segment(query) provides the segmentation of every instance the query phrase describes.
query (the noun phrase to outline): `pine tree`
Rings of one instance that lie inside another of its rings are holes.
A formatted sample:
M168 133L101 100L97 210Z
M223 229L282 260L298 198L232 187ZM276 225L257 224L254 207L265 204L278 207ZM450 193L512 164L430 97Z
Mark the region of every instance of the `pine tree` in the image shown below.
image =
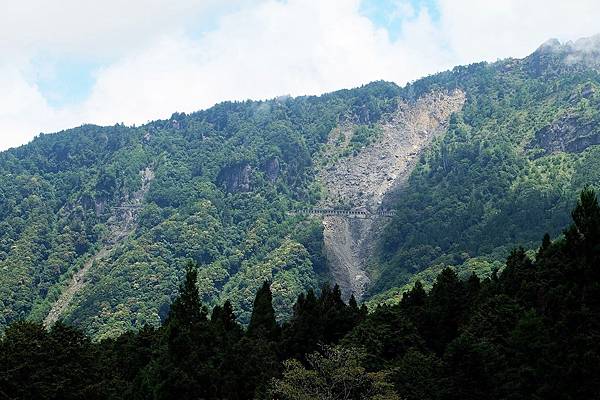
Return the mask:
M213 389L212 385L214 369L212 364L215 356L215 347L214 338L208 321L206 308L202 305L196 283L197 279L197 266L190 262L186 268L185 279L179 289L179 294L172 304L164 329L167 346L163 350L157 363L153 364L151 374L154 386L151 390L155 392L154 398L170 399L199 397L204 398L209 397Z
M179 295L172 304L167 321L167 325L175 322L187 325L193 325L199 322L206 320L207 315L207 311L202 305L196 284L197 280L197 266L190 262L186 268L185 280L179 289Z
M279 364L277 353L277 347L280 334L272 303L272 295L269 282L265 281L257 293L254 302L251 317L246 336L241 338L235 345L232 352L228 355L225 361L224 394L226 398L235 399L264 398L269 380L278 374Z
M344 303L339 286L335 285L333 288L326 286L323 287L318 301L319 313L319 323L322 335L321 337L324 344L331 344L336 343L352 329L356 323L356 314Z
M445 268L437 277L435 282L428 296L428 306L425 330L433 350L440 354L448 343L456 337L460 323L463 321L467 307L467 298L464 283L458 279L456 272L450 268Z
M355 297L354 294L352 294L349 300L348 305L352 311L358 312L359 310L357 302Z
M306 294L302 293L299 295L294 307L292 318L284 324L282 335L282 346L285 358L295 358L302 359L304 355L315 350L317 342L321 340L321 334L319 322L319 312L317 308L317 299L313 290L309 290Z
M404 293L401 302L402 306L407 309L414 307L420 307L424 306L427 298L427 294L424 289L421 281L417 280L411 290Z
M236 317L234 313L232 304L228 299L222 306L216 305L213 309L211 316L211 321L212 325L227 332L237 331L241 328L237 322Z
M551 243L551 239L548 233L545 233L538 254L540 255L542 254L550 247Z
M260 337L272 340L277 340L279 333L279 328L276 321L274 309L272 303L272 293L270 287L270 282L265 281L257 293L254 301L253 308L247 334L253 337Z
M581 193L576 208L573 210L572 215L573 220L578 231L586 241L595 242L599 239L600 225L600 209L597 197L594 191L590 187L586 187Z
M598 257L600 242L600 208L597 197L593 189L586 187L581 193L577 205L572 213L573 225L565 231L565 236L571 248L576 252L582 250L585 254L590 256L594 254Z

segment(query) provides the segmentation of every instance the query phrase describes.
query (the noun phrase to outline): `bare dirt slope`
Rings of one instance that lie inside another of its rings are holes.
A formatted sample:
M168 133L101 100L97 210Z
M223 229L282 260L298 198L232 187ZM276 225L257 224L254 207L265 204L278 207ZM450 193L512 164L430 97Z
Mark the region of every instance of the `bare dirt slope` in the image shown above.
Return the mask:
M151 182L154 178L154 173L151 168L147 168L140 172L142 183L141 189L133 194L122 202L121 206L127 206L124 208L116 208L107 223L109 228L108 234L104 239L103 244L99 251L90 258L73 276L67 286L53 306L44 320L44 326L52 326L65 312L71 303L76 293L80 291L86 283L85 277L97 262L109 256L121 241L126 238L134 232L137 226L135 219L138 209L141 205L144 197L148 190Z
M353 123L346 123L332 131L328 143L328 150L324 153L325 163L319 173L319 178L327 192L321 206L336 208L343 207L374 212L389 208L395 193L406 182L420 155L437 136L445 131L451 114L461 109L465 99L464 94L458 90L451 93L431 93L423 96L413 104L400 102L397 111L381 122L381 129L375 141L353 156L337 157L339 147L347 144L356 127ZM323 221L326 254L332 269L332 275L346 297L353 293L357 298L362 297L369 282L364 268L373 248L375 240L388 220L382 217L370 219L354 219L341 216L324 216Z

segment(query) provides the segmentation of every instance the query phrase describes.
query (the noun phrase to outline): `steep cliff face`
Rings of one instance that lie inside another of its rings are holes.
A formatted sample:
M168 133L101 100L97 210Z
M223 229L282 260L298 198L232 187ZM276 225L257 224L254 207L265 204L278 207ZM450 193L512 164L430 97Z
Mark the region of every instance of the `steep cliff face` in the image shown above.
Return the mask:
M591 146L600 144L600 133L598 125L598 121L585 121L578 116L571 116L567 115L559 119L536 133L536 136L530 147L540 147L544 152L540 155L545 155L558 152L566 152L579 153Z
M464 93L457 90L450 93L428 93L412 104L399 101L398 109L382 121L374 130L372 141L361 149L354 149L349 155L347 150L352 142L352 137L360 132L357 125L347 122L333 130L330 135L318 178L327 191L321 206L326 207L365 210L373 214L389 208L396 192L407 180L421 153L435 137L444 132L451 114L460 110L465 100ZM365 219L355 219L339 216L325 216L323 220L326 255L330 263L333 277L347 298L353 293L357 298L362 297L369 282L365 269L376 239L388 220L380 215Z
M267 160L265 164L263 169L266 175L266 176L271 183L275 182L279 176L280 172L280 166L279 159L275 157L271 158L271 159Z
M217 178L217 183L227 191L231 193L246 192L251 191L251 178L252 168L248 163L244 162L223 168L220 172Z
M533 159L552 154L561 152L570 153L580 153L592 146L600 144L600 115L597 110L600 98L598 85L588 82L586 84L576 87L568 97L568 104L551 122L537 130L533 138L526 146L526 150L532 150Z

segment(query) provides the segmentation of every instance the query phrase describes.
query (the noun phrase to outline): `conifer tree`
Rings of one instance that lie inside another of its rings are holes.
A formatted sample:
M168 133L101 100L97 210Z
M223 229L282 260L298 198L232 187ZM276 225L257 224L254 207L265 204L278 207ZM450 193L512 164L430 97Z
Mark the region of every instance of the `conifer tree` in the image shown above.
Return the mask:
M466 292L463 282L459 280L455 271L449 268L445 268L437 277L435 282L428 296L427 325L426 330L431 346L436 352L441 353L446 345L455 338L460 324L463 320L467 304Z
M302 359L304 355L315 350L316 343L321 340L320 326L319 322L320 314L317 308L317 299L313 290L309 290L306 294L300 294L294 306L294 312L292 318L286 322L283 328L282 346L284 350L286 358L295 358Z
M179 286L179 295L172 304L169 315L167 319L167 324L175 322L186 325L191 325L206 320L207 314L206 310L202 305L196 284L197 278L197 266L191 262L186 266L186 273L184 282Z
M597 197L593 189L586 187L581 193L576 206L571 215L574 223L570 228L565 231L565 236L570 247L575 252L583 252L583 255L587 257L593 256L598 258L600 253L600 208Z
M539 249L538 255L541 255L550 247L551 243L551 239L548 233L545 233L545 234L543 238L542 243Z
M239 330L241 328L237 322L236 317L234 313L232 304L228 299L222 306L216 305L213 309L211 316L211 322L214 326L224 330L226 332L230 332Z
M153 390L160 394L154 396L163 399L190 398L196 397L205 398L209 397L213 389L212 385L214 370L212 364L215 350L214 339L207 317L207 311L201 302L197 286L197 266L190 262L186 268L185 281L179 286L179 294L172 304L165 326L164 332L167 344L157 363L152 364L153 369L151 375L155 385Z
M576 208L573 210L572 215L573 220L578 231L585 241L593 242L597 242L600 237L600 209L597 197L594 191L590 187L586 187L581 193Z
M427 294L424 289L421 281L417 280L414 285L412 289L404 293L402 298L401 303L405 308L418 307L416 306L423 307L427 298Z
M247 332L249 336L266 338L264 339L277 340L279 328L276 321L274 309L272 303L272 293L270 287L270 282L265 281L257 293L253 305L253 309Z
M257 293L254 302L250 321L246 335L237 342L225 361L225 388L224 397L232 399L263 398L266 393L268 383L272 377L278 375L279 365L277 347L279 336L279 327L276 321L272 301L272 295L269 282L265 281Z

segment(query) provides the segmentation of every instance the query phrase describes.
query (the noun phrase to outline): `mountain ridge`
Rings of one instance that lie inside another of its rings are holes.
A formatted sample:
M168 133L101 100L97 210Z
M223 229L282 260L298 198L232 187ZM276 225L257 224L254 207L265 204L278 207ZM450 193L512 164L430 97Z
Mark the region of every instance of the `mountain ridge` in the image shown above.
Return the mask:
M151 122L138 127L88 125L54 134L40 135L29 144L0 153L0 255L2 312L0 326L25 317L42 321L69 281L101 247L101 241L108 229L108 215L141 187L139 172L152 163L156 175L142 202L136 230L86 275L86 285L74 296L72 306L63 318L97 337L107 337L148 324L158 325L166 315L188 259L200 263L198 282L203 301L213 305L230 298L243 323L249 318L252 297L264 280L271 280L278 318L286 318L298 293L336 277L323 239L332 234L331 223L300 215L289 215L290 210L314 207L327 199L325 164L330 161L352 166L380 145L387 118L403 104L411 110L430 93L464 92L464 105L449 116L443 131L414 155L414 169L392 202L396 215L377 240L371 240L360 263L367 283L366 299L409 284L412 276L446 267L488 275L516 241L533 247L545 231L559 235L574 196L586 184L600 184L600 154L594 134L600 120L598 111L600 79L594 60L598 39L576 44L546 44L525 59L473 64L426 77L403 87L383 81L322 95L279 98L268 101L225 102L192 114L174 113L170 119ZM374 178L369 190L378 194L383 184ZM346 131L339 143L329 139ZM568 134L572 137L563 146L559 139ZM352 184L349 190L361 191L360 185Z

